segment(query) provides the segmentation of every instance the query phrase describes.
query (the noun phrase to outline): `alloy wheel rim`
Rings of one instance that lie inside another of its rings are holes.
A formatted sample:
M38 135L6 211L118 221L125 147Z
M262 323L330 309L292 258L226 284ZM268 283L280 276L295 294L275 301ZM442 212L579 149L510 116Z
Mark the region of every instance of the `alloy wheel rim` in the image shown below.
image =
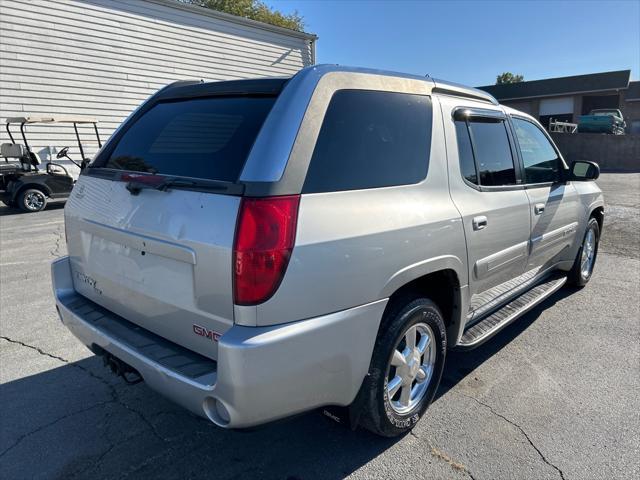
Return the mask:
M31 192L26 195L25 199L25 203L27 207L31 210L38 210L42 208L44 204L44 200L45 200L43 195L37 192Z
M585 237L583 244L581 260L581 274L584 279L588 278L591 273L595 256L595 233L592 227L588 231Z
M436 357L436 350L433 331L427 323L418 323L409 327L398 341L392 353L387 370L385 387L388 401L393 411L399 414L406 414L415 408L426 394L433 374Z

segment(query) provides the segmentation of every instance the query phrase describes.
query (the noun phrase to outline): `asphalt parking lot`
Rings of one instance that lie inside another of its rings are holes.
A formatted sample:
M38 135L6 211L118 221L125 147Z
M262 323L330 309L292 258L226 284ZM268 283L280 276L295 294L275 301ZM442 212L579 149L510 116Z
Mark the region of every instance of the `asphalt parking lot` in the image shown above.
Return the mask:
M219 429L163 399L142 384L128 386L108 372L59 322L51 296L49 265L54 258L65 254L63 209L55 206L37 214L22 214L0 206L0 477L10 479L33 478L205 478L228 479L253 478L290 480L360 478L585 479L640 478L640 174L603 174L598 182L605 193L607 205L604 233L594 275L587 288L577 291L564 288L484 346L469 353L450 353L439 395L427 414L410 435L394 440L376 438L364 431L352 432L315 412L253 431L236 432Z

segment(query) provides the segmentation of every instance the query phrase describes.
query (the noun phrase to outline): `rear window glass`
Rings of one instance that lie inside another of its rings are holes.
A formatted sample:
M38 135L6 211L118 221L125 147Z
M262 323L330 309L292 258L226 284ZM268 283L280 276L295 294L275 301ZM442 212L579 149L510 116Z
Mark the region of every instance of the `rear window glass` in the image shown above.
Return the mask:
M339 90L333 95L323 121L308 170L303 191L309 193L362 189L419 183L426 177L430 151L432 112L431 99L427 96L390 92L358 90Z
M104 165L100 165L108 168L234 182L238 179L248 154L262 125L274 102L276 97L218 97L166 102L155 105L126 130Z

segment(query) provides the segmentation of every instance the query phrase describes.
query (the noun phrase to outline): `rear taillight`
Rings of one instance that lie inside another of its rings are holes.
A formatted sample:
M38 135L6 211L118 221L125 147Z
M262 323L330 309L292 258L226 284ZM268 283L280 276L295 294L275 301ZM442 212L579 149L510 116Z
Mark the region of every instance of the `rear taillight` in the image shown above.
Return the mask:
M299 195L258 198L242 198L235 236L233 261L234 275L234 302L239 305L256 305L269 299L277 289L284 275L294 246L299 200Z

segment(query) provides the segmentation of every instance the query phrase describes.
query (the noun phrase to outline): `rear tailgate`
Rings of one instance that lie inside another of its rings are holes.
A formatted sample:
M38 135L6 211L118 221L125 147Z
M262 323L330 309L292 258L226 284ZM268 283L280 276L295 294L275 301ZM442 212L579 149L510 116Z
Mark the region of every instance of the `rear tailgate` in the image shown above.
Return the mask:
M232 265L232 246L240 197L179 190L164 191L144 190L134 197L127 191L125 183L82 175L65 208L68 247L75 289L81 294L111 311L161 336L210 358L216 359L217 345L213 337L226 331L233 324Z
M162 91L132 116L112 138L80 178L65 208L68 249L75 289L94 302L124 318L164 338L212 359L217 359L217 338L233 325L232 248L242 189L238 182L246 158L283 84L283 80L188 85Z

